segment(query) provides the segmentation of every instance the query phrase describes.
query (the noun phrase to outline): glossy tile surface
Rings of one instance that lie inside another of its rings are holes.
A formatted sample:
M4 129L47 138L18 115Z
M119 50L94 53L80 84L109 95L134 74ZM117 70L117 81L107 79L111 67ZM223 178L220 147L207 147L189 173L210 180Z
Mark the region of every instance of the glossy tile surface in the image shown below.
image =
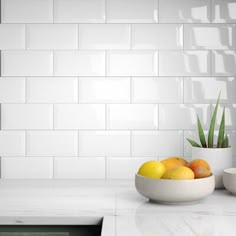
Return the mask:
M27 137L26 136L27 144L26 142L27 147L26 154L28 156L77 156L78 154L78 132L76 131L30 131L26 133Z
M183 99L182 97L183 91L183 78L181 77L133 77L132 80L132 98L131 98L133 103L181 103Z
M179 156L183 155L183 133L180 131L132 131L131 138L132 141L131 146L131 152L132 156L154 157L165 156L173 156L177 155Z
M225 1L217 0L212 0L212 22L217 23L225 23L223 22L231 23L235 23L236 21L236 2L233 0L223 0Z
M53 52L47 51L2 51L1 54L1 61L2 65L1 70L1 75L4 76L52 76L53 74Z
M107 125L108 129L157 129L158 127L158 107L157 105L147 104L121 104L123 105L117 104L113 104L111 105L107 105Z
M105 74L105 53L101 51L97 52L89 51L65 51L61 52L57 51L58 52L54 52L54 75L61 76L104 76Z
M27 49L34 50L70 50L68 49L74 50L78 49L78 25L74 24L28 24L27 27Z
M236 51L212 51L212 74L216 76L231 76L236 75L236 66L235 68L236 60Z
M173 23L177 22L192 23L206 23L210 22L210 0L159 0L159 22L162 23Z
M189 50L194 49L214 49L218 50L229 49L235 49L236 47L236 25L232 24L193 24L195 25L190 24L186 24L184 27L184 35L185 49Z
M2 23L52 23L53 21L53 0L2 0L1 3L1 19Z
M55 158L54 163L54 178L57 179L104 179L105 177L105 159L101 157L85 158L70 158L66 157L68 158Z
M53 106L49 104L2 104L1 107L1 113L2 111L1 120L1 126L2 130L23 130L44 129L49 129L49 130L53 128Z
M219 93L220 90L221 92L221 102L224 103L236 103L236 95L234 91L235 91L236 85L236 77L185 77L184 80L184 102L187 103L214 103Z
M106 13L106 19L108 23L125 23L123 22L132 23L154 23L158 22L158 15L157 11L158 5L158 1L156 0L107 0L106 5L107 10Z
M80 50L123 50L130 49L130 25L128 24L83 24L79 25L79 46Z
M139 50L173 50L182 49L183 47L183 25L179 24L133 24L132 27L132 49Z
M82 103L129 103L130 101L130 78L128 77L104 77L100 78L94 77L80 77L79 80L79 102Z
M78 79L75 77L28 77L26 82L27 86L26 91L27 89L27 103L77 103L78 101Z
M159 75L162 76L186 76L190 75L193 76L210 75L210 52L206 51L184 51L186 52L180 51L160 51L159 54Z
M54 0L54 22L57 23L101 23L105 21L105 1L103 0L85 0L87 1L81 0Z
M80 129L104 129L105 127L105 105L103 104L92 105L86 104L67 104L63 105L54 105L54 128L57 129L77 130Z
M177 105L173 104L160 104L159 107L159 129L178 129L176 130L181 129L185 130L188 129L195 129L196 127L197 122L196 113L197 113L202 121L202 125L205 129L209 123L210 110L210 106L208 105L187 105L183 104Z
M107 72L109 76L153 76L157 75L158 71L157 67L158 63L158 59L157 52L145 52L139 51L131 52L133 51L128 52L124 51L116 52L112 52L112 51L107 53Z
M79 134L79 155L82 156L129 156L130 154L130 132L128 131L80 131Z
M21 24L0 24L0 49L3 50L24 50L25 48L25 25Z

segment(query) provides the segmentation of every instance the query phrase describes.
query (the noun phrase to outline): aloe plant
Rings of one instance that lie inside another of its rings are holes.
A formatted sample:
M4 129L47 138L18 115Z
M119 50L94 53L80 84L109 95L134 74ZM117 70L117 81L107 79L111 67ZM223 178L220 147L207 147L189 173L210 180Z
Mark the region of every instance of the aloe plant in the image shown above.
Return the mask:
M220 98L221 93L220 93L217 100L216 106L215 106L213 114L211 118L210 127L208 132L208 136L207 143L200 119L198 115L197 116L198 135L199 135L200 144L195 141L188 138L187 139L190 144L194 147L207 148L214 148L212 147L221 148L228 148L229 146L229 141L228 136L225 132L225 107L223 110L222 116L219 129L218 136L217 144L215 146L214 143L214 136L215 126L218 109Z

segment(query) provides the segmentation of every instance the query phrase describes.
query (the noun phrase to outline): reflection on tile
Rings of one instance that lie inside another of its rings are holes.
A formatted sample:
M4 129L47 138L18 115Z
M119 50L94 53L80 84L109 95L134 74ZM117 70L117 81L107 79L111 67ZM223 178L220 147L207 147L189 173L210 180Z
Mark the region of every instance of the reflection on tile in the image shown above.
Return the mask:
M236 22L236 4L235 0L212 0L212 22L217 23L227 22L234 23Z
M197 23L208 23L210 20L210 0L159 0L159 22L162 23L175 23L179 22L192 23L192 22Z
M184 51L186 52L178 51L160 51L159 54L159 75L162 76L193 76L210 75L210 53L207 51Z
M79 156L129 156L130 154L130 132L128 131L80 131L79 134Z
M147 157L134 157L130 158L126 157L107 157L106 160L107 174L107 178L110 179L134 179L135 175L135 173L137 173L139 167L145 162L151 160ZM156 159L154 158L150 158L152 159Z
M158 74L158 56L157 52L137 51L111 51L107 53L107 72L109 76L154 76Z
M220 105L218 110L217 117L217 126L219 127L223 111L224 106L225 108L225 125L226 129L236 129L236 105L234 104L230 105L226 104L228 105ZM212 110L214 109L214 105L212 105Z
M209 118L210 106L208 105L204 105L200 104L196 105L189 105L181 104L177 105L173 104L160 104L159 107L159 129L176 129L174 130L182 129L186 130L187 129L196 129L197 119L196 115L198 114L202 122L203 128L207 127L209 123Z
M236 51L212 51L212 75L219 76L224 75L229 76L233 75L232 76L236 75Z
M133 25L132 26L132 49L157 50L171 50L182 49L183 47L183 26L180 24L135 24Z
M230 24L196 24L192 25L190 24L186 24L184 28L184 35L185 49L189 50L194 49L235 49L236 47L236 25Z
M132 80L132 103L181 103L183 99L183 81L182 77L133 77Z
M158 1L156 0L107 0L107 8L106 12L107 16L107 22L112 23L122 23L126 22L131 23L153 23L158 21L157 11Z
M157 129L158 127L158 105L152 104L109 104L111 105L107 105L107 125L108 129Z
M236 95L235 91L236 85L236 77L185 77L184 80L184 102L187 103L210 103L215 102L219 94L220 91L221 93L221 102L224 103L236 103Z
M132 131L131 136L131 155L134 156L148 156L153 157L164 156L183 155L183 132L181 131Z

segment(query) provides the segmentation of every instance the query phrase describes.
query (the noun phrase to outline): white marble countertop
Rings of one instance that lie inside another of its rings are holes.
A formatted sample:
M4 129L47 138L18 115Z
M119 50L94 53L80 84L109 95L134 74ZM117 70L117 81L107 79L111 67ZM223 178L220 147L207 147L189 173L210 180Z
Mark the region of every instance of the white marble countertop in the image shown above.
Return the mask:
M103 217L103 225L102 236L158 236L172 235L190 236L194 235L207 236L236 235L236 197L225 190L221 190L215 191L212 195L198 203L190 205L163 205L152 203L137 193L135 189L133 181L100 181L96 180L64 181L18 181L0 180L0 224L35 224L35 222L42 224L51 224L55 223L62 224L98 224Z

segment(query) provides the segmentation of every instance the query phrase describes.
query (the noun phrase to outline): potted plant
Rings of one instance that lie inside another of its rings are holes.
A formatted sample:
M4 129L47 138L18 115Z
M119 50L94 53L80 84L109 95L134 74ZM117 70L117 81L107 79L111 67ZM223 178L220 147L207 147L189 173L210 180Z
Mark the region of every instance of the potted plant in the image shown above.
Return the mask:
M219 129L218 134L217 143L214 143L214 136L215 126L218 108L219 103L220 99L220 93L213 113L211 118L210 127L209 126L207 141L206 140L204 132L198 114L197 116L197 120L198 132L200 143L197 142L188 138L187 139L192 146L192 159L196 159L200 158L206 160L209 164L213 173L215 176L215 184L216 182L215 188L219 189L224 187L223 182L223 170L227 168L232 167L232 151L229 142L228 136L225 130L225 107L223 111Z

